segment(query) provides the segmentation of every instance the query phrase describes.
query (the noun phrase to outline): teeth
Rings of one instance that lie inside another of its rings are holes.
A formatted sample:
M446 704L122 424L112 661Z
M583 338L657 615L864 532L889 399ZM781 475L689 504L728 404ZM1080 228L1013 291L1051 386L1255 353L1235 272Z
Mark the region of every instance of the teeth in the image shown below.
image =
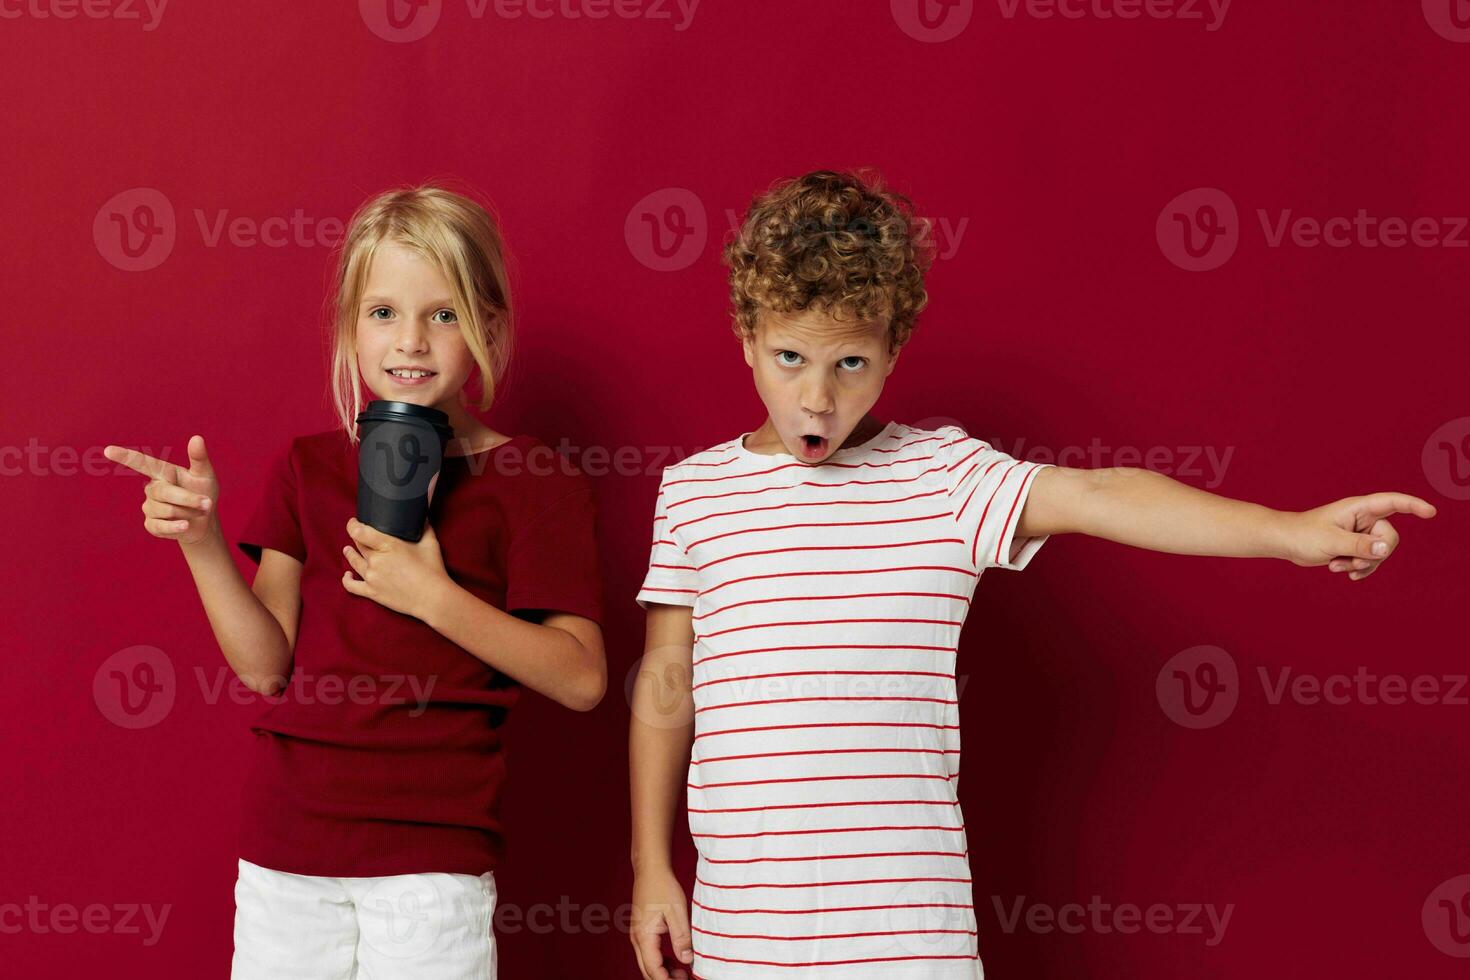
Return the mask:
M396 376L406 378L420 378L429 376L429 372L415 370L409 371L395 369L389 372Z

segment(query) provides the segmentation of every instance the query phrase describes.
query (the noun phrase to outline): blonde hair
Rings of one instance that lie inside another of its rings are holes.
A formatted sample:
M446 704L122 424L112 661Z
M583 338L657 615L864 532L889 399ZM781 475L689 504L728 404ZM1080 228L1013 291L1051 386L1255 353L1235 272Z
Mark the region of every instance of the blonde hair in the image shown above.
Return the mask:
M463 404L482 411L491 405L509 364L514 331L507 256L498 223L489 210L467 195L449 189L443 179L387 190L367 200L352 216L342 242L325 311L331 343L330 385L336 416L352 444L358 441L356 418L364 406L356 353L356 333L358 310L374 254L385 241L409 247L434 264L449 282L461 335L479 370L481 393L473 402L465 398L468 386L458 394Z
M865 169L847 172L820 170L780 181L754 199L737 234L724 247L722 257L730 272L731 309L735 333L742 338L755 331L761 310L790 313L813 309L839 319L887 320L890 348L897 349L910 339L918 315L928 304L924 278L934 259L927 221L915 215L909 198L885 187L880 174Z

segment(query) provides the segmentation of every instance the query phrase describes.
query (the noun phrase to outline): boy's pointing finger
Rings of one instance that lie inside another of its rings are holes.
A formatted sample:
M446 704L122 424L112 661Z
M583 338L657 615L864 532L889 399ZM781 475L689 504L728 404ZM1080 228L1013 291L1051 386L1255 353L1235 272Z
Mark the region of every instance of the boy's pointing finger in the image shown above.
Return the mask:
M1426 519L1434 517L1437 511L1433 505L1416 496L1397 492L1379 492L1368 495L1365 499L1366 509L1376 517L1384 517L1397 513L1407 513Z

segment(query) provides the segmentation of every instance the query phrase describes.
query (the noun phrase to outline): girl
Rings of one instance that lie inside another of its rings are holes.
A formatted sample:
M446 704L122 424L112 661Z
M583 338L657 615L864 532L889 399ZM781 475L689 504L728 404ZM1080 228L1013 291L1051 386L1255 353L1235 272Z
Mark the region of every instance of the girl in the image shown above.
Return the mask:
M273 461L263 498L235 543L259 568L248 588L229 553L218 518L219 481L199 434L189 439L187 468L112 445L104 453L149 477L143 508L148 533L179 542L224 656L242 682L272 702L252 728L256 736L243 793L233 970L235 980L299 978L494 978L497 958L490 923L496 898L493 872L505 846L498 805L507 770L499 730L524 685L579 711L596 706L606 685L591 487L582 473L535 460L558 459L537 438L496 433L469 412L489 407L509 360L513 320L503 243L494 219L474 201L437 185L386 191L362 205L351 221L339 256L332 307L332 395L341 428L296 437ZM444 411L455 431L430 497L428 525L417 544L391 537L355 520L361 383L378 399L410 402ZM478 399L466 388L478 376Z

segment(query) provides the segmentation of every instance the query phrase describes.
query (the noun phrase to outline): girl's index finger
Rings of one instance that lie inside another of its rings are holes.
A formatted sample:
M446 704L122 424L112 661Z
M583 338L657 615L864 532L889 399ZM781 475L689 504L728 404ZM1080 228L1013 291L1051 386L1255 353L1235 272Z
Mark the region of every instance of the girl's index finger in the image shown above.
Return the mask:
M104 456L108 459L126 466L142 475L163 480L170 483L177 483L174 477L175 465L158 459L138 451L108 444L104 449Z

